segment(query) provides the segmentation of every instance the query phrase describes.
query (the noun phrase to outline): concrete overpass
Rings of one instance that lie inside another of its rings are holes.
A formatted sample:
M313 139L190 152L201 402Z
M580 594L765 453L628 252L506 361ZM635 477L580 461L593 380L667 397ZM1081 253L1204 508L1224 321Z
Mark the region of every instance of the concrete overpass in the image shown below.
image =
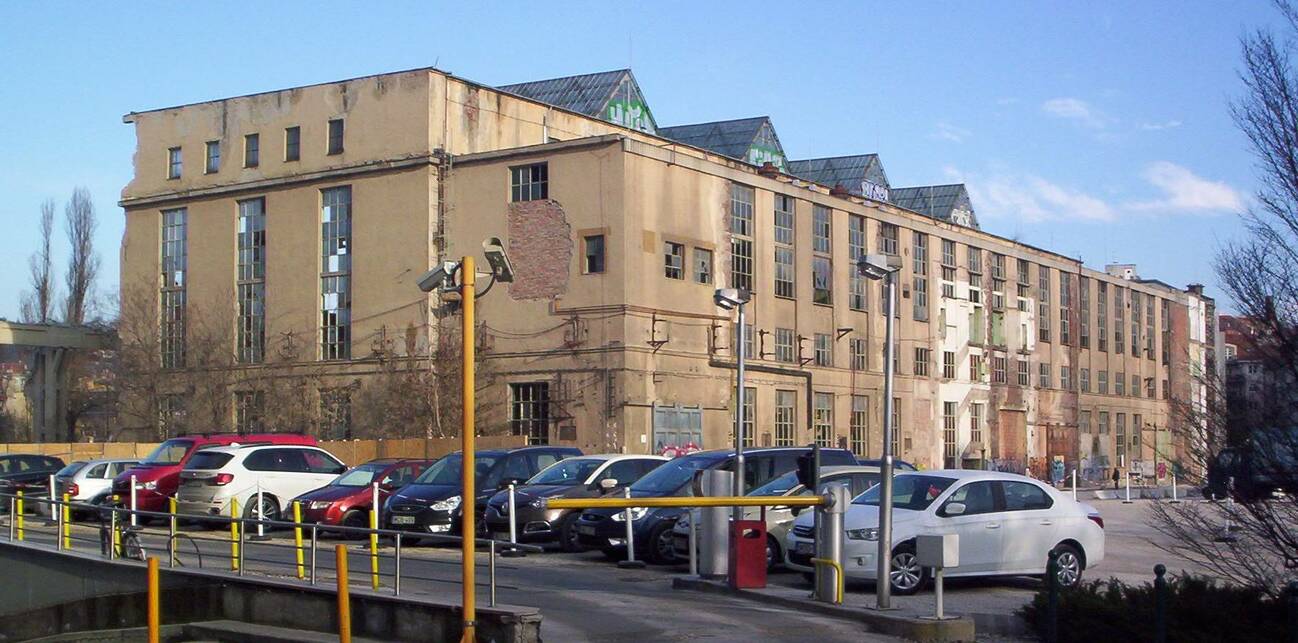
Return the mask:
M52 324L29 324L0 320L0 345L32 348L34 350L28 389L32 413L32 437L40 441L61 440L68 434L64 425L66 415L66 356L70 350L97 350L111 347L112 334L86 326L72 326Z

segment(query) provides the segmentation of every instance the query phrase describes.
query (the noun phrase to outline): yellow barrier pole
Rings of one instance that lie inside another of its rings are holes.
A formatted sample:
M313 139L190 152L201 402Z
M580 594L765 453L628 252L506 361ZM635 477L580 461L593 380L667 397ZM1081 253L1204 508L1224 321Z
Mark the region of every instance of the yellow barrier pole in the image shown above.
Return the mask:
M295 524L294 528L296 557L296 564L297 578L301 580L305 579L303 543L301 524L301 506L299 501L293 501L293 520Z
M120 497L113 494L112 499L111 521L112 525L110 540L111 540L111 547L110 560L118 555L120 551L120 529L118 529L117 505L120 501Z
M159 569L157 557L149 557L147 561L147 637L148 643L160 643L160 610Z
M340 643L351 643L351 623L347 553L344 545L335 545L336 561L337 610L338 618L338 630Z
M18 540L22 542L25 538L24 523L24 506L23 491L19 489L16 493L17 498L16 503L16 516L14 516L17 526L16 531Z
M474 256L464 256L461 263L462 347L462 490L461 498L462 530L462 609L463 626L462 642L472 643L476 641L475 518L475 475L476 471L475 442L475 339L476 269Z
M239 524L237 520L238 516L238 503L237 499L231 498L231 516L236 519L230 522L231 544L231 567L232 571L239 571Z
M63 530L64 550L70 551L72 549L71 530L71 513L68 504L70 501L70 494L64 493L62 496L63 504L61 508L62 516Z
M371 580L372 589L376 590L379 589L380 580L379 573L378 540L378 535L375 531L371 531L369 538L370 544ZM370 530L377 530L377 512L374 508L369 513L369 520Z

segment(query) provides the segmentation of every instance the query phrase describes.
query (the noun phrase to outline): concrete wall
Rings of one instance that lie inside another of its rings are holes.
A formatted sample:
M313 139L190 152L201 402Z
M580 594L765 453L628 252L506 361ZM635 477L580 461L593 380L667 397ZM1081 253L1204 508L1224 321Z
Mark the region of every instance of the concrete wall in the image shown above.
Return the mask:
M62 553L8 542L0 544L0 558L7 580L0 588L0 640L22 640L84 630L125 628L145 626L145 571L142 565L110 561L84 554ZM225 620L319 632L337 632L336 597L331 590L299 583L265 580L204 571L162 568L160 575L162 618L164 624L218 620ZM397 598L352 588L352 629L354 636L396 641L458 640L462 613L458 605L424 598ZM536 608L501 606L477 608L480 640L513 643L538 642L541 616Z

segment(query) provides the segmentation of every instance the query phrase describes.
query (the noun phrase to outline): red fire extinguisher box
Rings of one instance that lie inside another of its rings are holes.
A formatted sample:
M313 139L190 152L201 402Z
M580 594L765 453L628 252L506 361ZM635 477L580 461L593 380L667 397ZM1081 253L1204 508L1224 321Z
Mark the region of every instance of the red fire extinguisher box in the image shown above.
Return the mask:
M736 589L753 589L766 587L767 575L767 535L765 522L758 520L731 521L731 530L729 536L729 586Z

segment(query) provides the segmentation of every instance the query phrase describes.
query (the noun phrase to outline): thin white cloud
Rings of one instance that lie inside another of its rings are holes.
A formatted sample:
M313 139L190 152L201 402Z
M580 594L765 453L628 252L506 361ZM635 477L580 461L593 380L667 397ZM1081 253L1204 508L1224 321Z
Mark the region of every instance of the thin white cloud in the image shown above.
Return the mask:
M1241 211L1245 206L1245 199L1242 193L1224 182L1210 180L1197 175L1187 168L1168 161L1158 161L1147 166L1142 173L1143 178L1164 193L1160 199L1127 203L1125 207L1133 211L1168 213L1213 213Z
M1159 131L1178 128L1184 123L1178 120L1169 120L1161 123L1143 123L1138 127L1142 130L1149 131Z
M1111 222L1125 216L1216 214L1241 211L1246 205L1246 195L1226 183L1202 178L1183 166L1160 160L1145 167L1139 177L1162 194L1159 198L1141 201L1132 200L1112 202L1100 196L1032 174L1006 173L987 176L966 173L953 166L946 166L941 170L946 179L966 183L973 203L980 219L1013 219L1028 223L1055 221Z
M1061 97L1047 100L1042 105L1042 110L1048 114L1063 119L1072 121L1084 127L1092 129L1104 129L1114 120L1081 99L1069 97Z
M958 143L962 143L973 134L971 131L953 125L944 121L936 123L934 132L930 134L930 138Z

